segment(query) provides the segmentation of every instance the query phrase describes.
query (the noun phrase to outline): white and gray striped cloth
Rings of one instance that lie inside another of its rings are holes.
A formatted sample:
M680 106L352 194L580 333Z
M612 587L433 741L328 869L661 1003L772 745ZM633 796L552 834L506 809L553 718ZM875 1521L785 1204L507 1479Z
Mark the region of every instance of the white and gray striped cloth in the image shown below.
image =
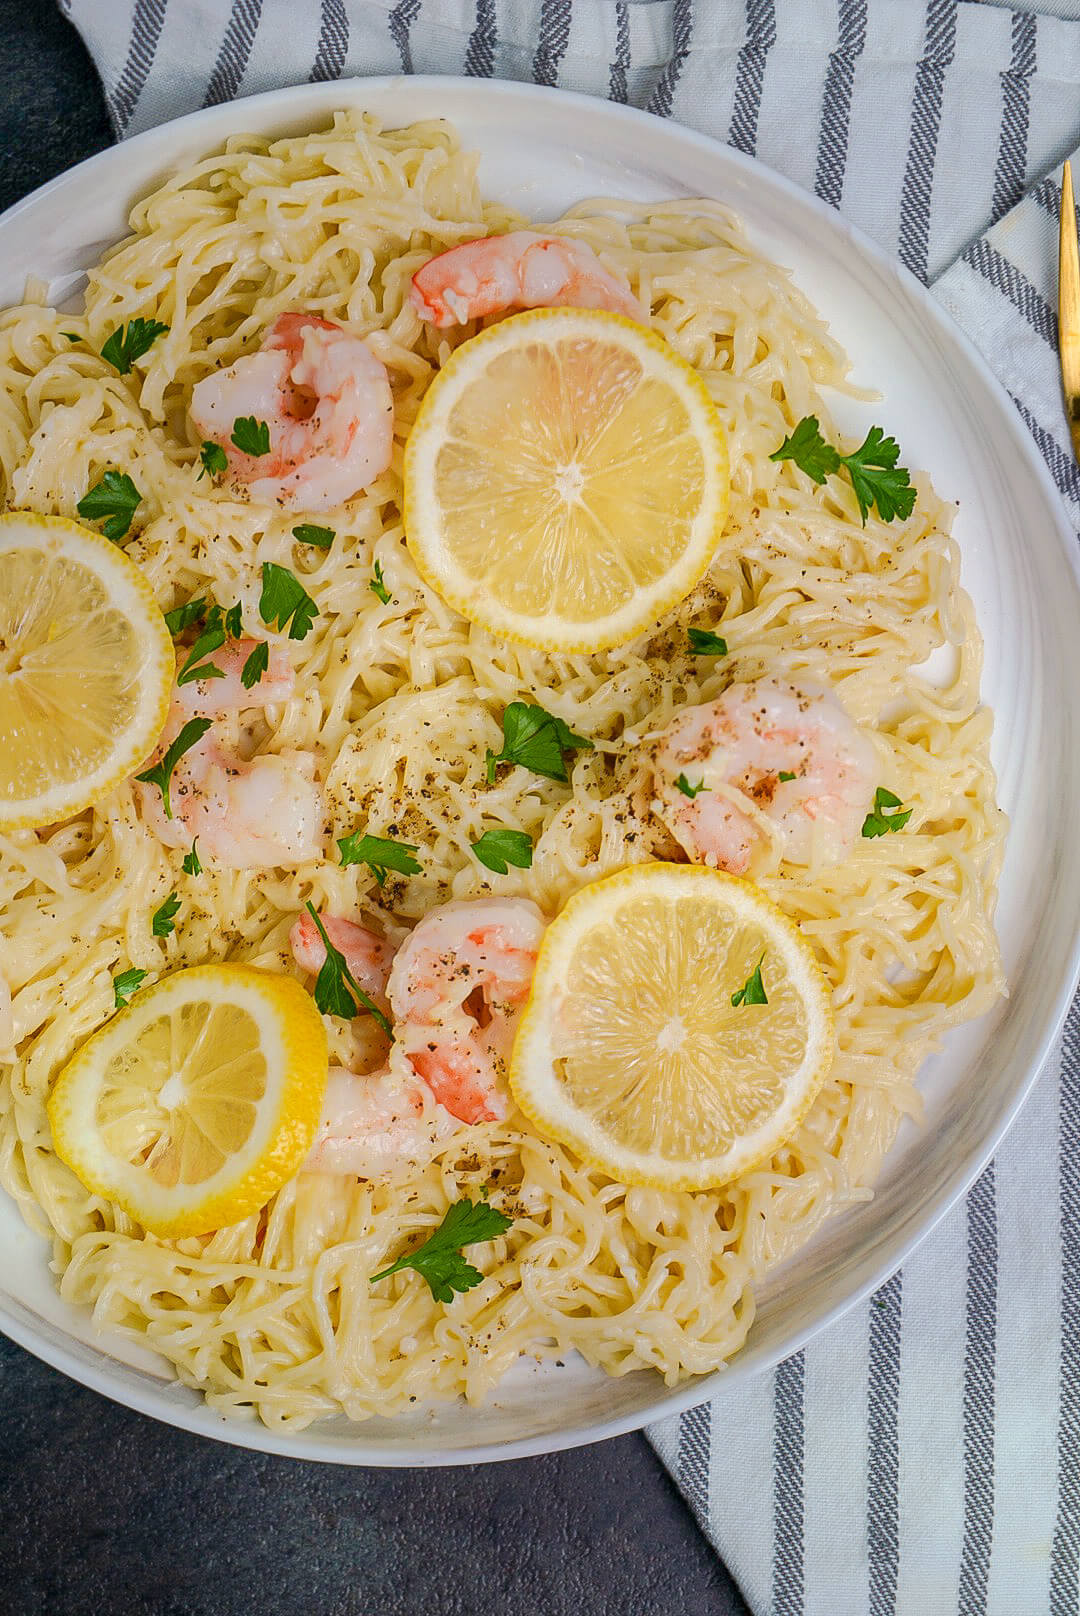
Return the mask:
M837 207L922 277L988 356L1041 449L1074 520L1080 526L1080 473L1069 450L1055 358L1056 166L1080 141L1080 22L950 0L397 0L60 0L98 62L117 133L123 136L204 105L294 82L405 70L527 79L626 101L701 129L770 164ZM730 1404L707 1405L653 1428L651 1438L758 1616L952 1616L1077 1616L1080 1588L1080 1009L1074 1006L1059 1050L997 1158L965 1200L876 1296ZM1075 17L1079 0L1046 0Z

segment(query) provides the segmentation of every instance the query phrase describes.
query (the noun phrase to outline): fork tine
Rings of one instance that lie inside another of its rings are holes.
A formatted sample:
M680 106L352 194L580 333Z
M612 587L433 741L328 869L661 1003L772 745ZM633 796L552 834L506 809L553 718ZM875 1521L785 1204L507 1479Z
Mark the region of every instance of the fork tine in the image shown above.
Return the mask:
M1066 160L1063 169L1059 245L1059 350L1067 417L1076 457L1080 462L1080 259L1070 161Z

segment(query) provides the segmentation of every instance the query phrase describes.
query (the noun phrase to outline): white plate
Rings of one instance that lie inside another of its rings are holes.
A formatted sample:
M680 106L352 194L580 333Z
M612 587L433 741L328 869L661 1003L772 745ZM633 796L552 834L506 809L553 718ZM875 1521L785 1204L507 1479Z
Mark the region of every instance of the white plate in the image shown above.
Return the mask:
M19 300L27 272L50 278L55 300L77 291L81 271L125 231L127 208L180 164L217 147L234 131L294 133L319 125L344 104L374 110L392 125L442 114L481 152L484 190L541 220L594 193L644 200L707 194L735 207L758 245L791 270L855 361L855 380L885 395L874 407L844 406L844 421L853 429L879 419L900 440L907 464L928 468L941 495L958 500L964 583L974 597L987 648L983 695L995 711L994 751L1002 802L1012 821L998 913L1011 992L1007 1005L952 1038L921 1075L930 1118L925 1129L904 1128L873 1202L835 1220L767 1286L747 1345L727 1370L669 1391L648 1371L613 1380L579 1365L519 1368L481 1409L452 1405L357 1425L335 1421L290 1438L216 1416L192 1393L163 1379L161 1363L95 1331L86 1315L60 1303L48 1274L46 1245L26 1228L13 1204L0 1194L0 1328L43 1359L115 1399L174 1424L238 1444L301 1457L348 1463L422 1465L513 1457L584 1443L635 1428L721 1392L737 1396L746 1379L782 1359L887 1276L976 1177L1016 1113L1052 1043L1080 968L1080 842L1075 835L1080 763L1074 696L1080 677L1080 593L1075 540L1041 461L1010 402L974 350L916 281L823 205L757 163L683 128L608 103L527 86L433 77L307 85L199 112L94 157L19 204L0 221L0 306Z

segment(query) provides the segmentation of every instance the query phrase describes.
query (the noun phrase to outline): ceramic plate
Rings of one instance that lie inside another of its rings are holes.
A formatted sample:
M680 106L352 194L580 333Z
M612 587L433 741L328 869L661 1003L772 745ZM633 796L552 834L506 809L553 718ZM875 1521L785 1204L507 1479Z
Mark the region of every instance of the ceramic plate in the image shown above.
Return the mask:
M902 442L906 464L929 469L939 493L960 503L955 530L987 649L982 696L995 709L994 760L1011 825L998 912L1011 995L997 1012L958 1032L922 1072L928 1123L901 1131L873 1202L832 1220L810 1246L769 1279L747 1346L723 1372L669 1390L649 1371L613 1380L572 1361L563 1369L519 1366L483 1408L443 1405L391 1420L325 1423L293 1438L222 1418L164 1375L161 1361L95 1331L87 1315L60 1303L49 1274L47 1247L0 1192L0 1328L40 1357L108 1396L174 1424L248 1447L345 1464L422 1465L507 1458L580 1444L623 1432L721 1393L736 1398L746 1381L786 1356L887 1276L975 1178L1013 1119L1050 1047L1077 976L1080 846L1075 830L1080 774L1075 692L1080 684L1080 602L1075 541L1043 465L1009 400L977 354L915 280L826 207L752 160L675 125L608 103L524 85L415 77L304 86L205 110L100 154L52 182L0 218L0 305L19 301L27 272L47 278L55 302L77 293L84 268L125 231L129 206L183 163L218 147L235 131L296 133L324 124L341 105L373 110L391 125L442 114L482 153L483 190L541 221L594 193L645 201L697 194L721 199L740 213L756 245L791 270L853 359L855 381L883 394L873 408L844 402L838 416L854 432L879 419Z

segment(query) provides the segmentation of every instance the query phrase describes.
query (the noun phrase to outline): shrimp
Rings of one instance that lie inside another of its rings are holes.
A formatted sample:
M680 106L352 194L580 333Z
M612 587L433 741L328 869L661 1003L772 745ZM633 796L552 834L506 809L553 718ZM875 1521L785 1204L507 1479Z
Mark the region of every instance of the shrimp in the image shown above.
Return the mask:
M310 753L285 751L244 760L220 746L211 729L177 761L170 782L171 819L165 812L162 794L156 784L137 783L142 817L165 846L186 850L198 838L200 857L230 869L295 866L322 855L323 796L314 778L314 759ZM179 731L182 715L175 708L159 745L166 747Z
M333 322L309 314L289 313L278 316L258 351L199 381L192 390L190 414L200 434L224 448L233 480L246 487L252 499L311 512L330 510L370 485L391 464L394 406L386 369L361 339ZM269 454L254 456L240 451L231 440L235 421L248 415L268 424L270 439Z
M591 248L576 241L522 231L464 242L431 259L412 277L411 302L421 318L441 328L512 309L555 306L608 309L645 324L649 316L626 286L605 269Z
M450 902L428 913L399 948L390 971L388 990L397 1043L440 1105L462 1123L501 1120L509 1109L502 1081L521 1010L529 990L545 922L538 908L526 899L491 899Z
M300 1170L345 1174L370 1180L427 1160L454 1130L453 1123L405 1059L392 1054L389 1065L365 1077L339 1067L331 1068L318 1132Z
M226 711L271 705L288 701L294 692L295 678L287 647L276 644L269 646L267 670L249 690L243 685L241 675L248 658L260 642L248 637L226 644L207 658L224 676L192 680L175 689L174 704L187 715L215 716Z
M782 858L804 865L819 857L831 863L843 858L857 838L872 801L876 771L874 749L832 694L808 682L797 687L769 677L731 685L716 702L685 708L654 741L653 772L654 808L688 857L739 875L746 873L764 841L777 845ZM680 777L696 793L690 797L675 784Z
M341 952L350 971L358 984L366 993L384 1002L387 982L394 950L388 943L371 930L341 917L327 915L319 917L332 946ZM309 914L303 912L290 930L290 943L294 958L303 970L315 975L326 961L326 949L315 923Z

